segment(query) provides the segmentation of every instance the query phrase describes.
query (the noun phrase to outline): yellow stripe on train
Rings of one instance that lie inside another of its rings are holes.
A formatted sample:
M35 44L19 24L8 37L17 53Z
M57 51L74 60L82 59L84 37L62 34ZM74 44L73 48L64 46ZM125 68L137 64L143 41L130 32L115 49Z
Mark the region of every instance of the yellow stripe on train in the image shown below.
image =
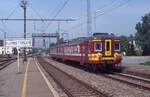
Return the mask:
M102 54L100 53L96 53L98 54L89 54L89 60L92 61L99 61L112 60L117 60L117 57L120 57L121 55L117 53L114 54L114 57L102 57Z

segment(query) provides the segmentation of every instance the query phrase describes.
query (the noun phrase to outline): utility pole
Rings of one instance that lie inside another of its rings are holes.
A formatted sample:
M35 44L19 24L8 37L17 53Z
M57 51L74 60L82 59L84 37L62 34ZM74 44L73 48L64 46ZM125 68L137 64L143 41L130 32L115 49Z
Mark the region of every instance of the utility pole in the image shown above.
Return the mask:
M27 1L26 0L22 0L21 3L21 7L23 8L24 12L24 39L26 39L26 15L27 5ZM24 48L24 52L25 60L27 59L26 56L27 58L26 53L26 48Z
M87 0L87 35L89 38L92 34L92 21L91 8L91 0Z
M24 39L26 39L26 34L27 36L26 29L26 22L29 21L33 21L37 22L42 21L42 22L47 21L55 21L64 22L73 21L77 21L74 19L37 19L31 18L29 19L26 17L27 13L27 0L21 0L20 6L23 8L24 12L24 19L14 19L2 18L4 19L0 18L0 21L24 21ZM26 48L24 48L24 52L25 58L26 60ZM59 33L57 33L57 40L59 40ZM36 26L34 23L34 30L36 30Z
M96 32L96 16L98 12L99 14L100 10L96 10L94 13L94 23L95 31L93 32Z

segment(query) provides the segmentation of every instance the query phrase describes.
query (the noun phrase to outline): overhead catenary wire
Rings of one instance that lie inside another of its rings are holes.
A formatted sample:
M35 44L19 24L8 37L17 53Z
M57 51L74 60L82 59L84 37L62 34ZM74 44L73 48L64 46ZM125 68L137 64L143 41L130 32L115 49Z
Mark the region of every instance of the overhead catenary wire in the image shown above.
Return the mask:
M99 9L100 10L102 11L100 12L105 12L101 10L105 10L105 8L114 6L115 5L113 4L118 2L115 2L119 0L114 0L112 1L108 4L106 4ZM73 29L75 29L79 27L81 27L81 25L84 25L88 22L85 21L83 22L82 22L72 27L68 30L68 32ZM83 18L87 16L85 15L84 15L80 17L79 16L78 20ZM96 17L92 18L92 19L96 19L94 18Z
M115 2L119 0L112 0L112 1L106 4L99 8L98 9L100 10L105 9L105 8L110 6L114 4L115 3L117 3Z
M30 6L29 6L31 9L41 19L42 22L41 25L42 25L41 29L36 29L36 21L33 21L33 24L34 24L34 31L41 31L42 32L42 30L41 30L44 25L45 25L45 20L44 17L42 15L40 15L40 13L33 7L32 3L30 3ZM31 2L31 1L30 1ZM33 17L33 16L32 17Z
M34 20L34 30L41 31L42 33L45 27L43 26L46 25L46 21L44 21L44 19L35 8L32 7L32 5L31 3L31 6L28 7L31 7L31 8L34 12L37 16L38 14L38 18L39 16L42 21L43 19L42 24L42 26L40 30L38 29L36 29L36 22ZM59 3L54 9L48 16L47 18L50 18L51 13L52 15L57 11L55 10L59 7ZM32 2L31 0L29 1Z
M115 2L119 0L112 0L112 1L106 4L99 8L97 9L102 10L113 5L115 3L117 3ZM77 20L81 20L83 18L87 16L85 15L80 16ZM80 24L78 25L80 25L84 24L82 23ZM65 24L64 26L66 26Z
M21 5L17 5L7 17L7 19L11 17L20 6Z
M60 2L56 5L56 7L53 9L53 11L49 13L48 17L47 18L51 18L51 15L54 15L56 11L57 12L57 9L59 9L61 3L62 4L63 3L62 0L61 0L61 2ZM52 17L53 17L53 16Z
M92 20L96 18L98 18L103 15L105 15L105 14L117 9L130 2L132 0L127 0L125 1L120 3L116 6L112 6L110 9L103 11L98 15L97 16L92 18ZM74 26L67 30L69 32L70 31L74 31L72 30L76 29L82 25L85 25L86 23L86 21L83 22L79 24Z
M117 9L130 2L132 0L127 0L123 2L118 2L120 3L116 6L113 6L110 8L103 11L101 11L100 15L96 16L99 17L99 16L112 11Z
M36 13L38 17L42 20L43 20L43 23L45 21L42 19L44 19L38 12L36 9L31 6L29 6L33 11L34 13L35 11L35 15Z
M65 7L69 1L70 0L66 0L57 12L54 16L53 19L55 19ZM47 28L44 28L43 32L45 32L49 27L52 23L53 22L49 22L46 27Z

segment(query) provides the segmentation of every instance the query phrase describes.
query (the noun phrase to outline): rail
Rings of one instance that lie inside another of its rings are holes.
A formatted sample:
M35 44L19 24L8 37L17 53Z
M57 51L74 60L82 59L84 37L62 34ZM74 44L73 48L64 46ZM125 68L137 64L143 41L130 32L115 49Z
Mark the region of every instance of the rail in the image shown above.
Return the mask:
M82 96L87 97L108 97L106 93L103 93L94 88L80 80L75 78L75 77L72 76L61 70L57 68L53 65L46 61L41 57L37 57L37 59L40 64L46 71L62 89L68 96L69 97L84 97Z
M10 64L14 62L15 59L16 61L16 58L1 58L0 61L0 70L1 70L6 67Z

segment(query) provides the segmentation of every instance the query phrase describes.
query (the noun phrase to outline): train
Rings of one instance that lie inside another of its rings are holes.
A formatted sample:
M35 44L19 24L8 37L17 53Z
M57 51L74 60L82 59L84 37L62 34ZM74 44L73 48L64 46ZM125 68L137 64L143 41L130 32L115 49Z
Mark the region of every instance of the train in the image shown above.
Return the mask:
M120 38L114 35L115 34L103 33L94 33L93 36L89 37L81 37L74 39L71 41L59 44L55 45L57 46L50 47L50 56L54 59L68 60L77 62L81 63L78 65L83 65L89 67L90 70L95 72L96 71L103 68L107 69L111 69L115 68L120 69L121 66L120 66L122 58L121 53L121 45Z

